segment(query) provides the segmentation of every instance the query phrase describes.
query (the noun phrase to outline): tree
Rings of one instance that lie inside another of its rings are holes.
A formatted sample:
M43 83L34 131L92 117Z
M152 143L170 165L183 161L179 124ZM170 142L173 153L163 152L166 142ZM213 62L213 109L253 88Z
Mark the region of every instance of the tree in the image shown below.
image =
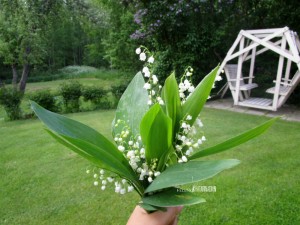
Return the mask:
M15 87L17 86L17 81L18 77L17 68L19 66L23 66L21 78L19 84L19 90L24 93L27 81L31 65L38 63L42 59L43 53L43 49L41 32L43 23L43 15L42 6L48 2L44 2L31 0L30 1L14 0L0 0L0 54L4 59L4 63L11 66L13 77L12 82Z
M91 1L77 0L72 0L64 1L60 0L47 15L47 22L45 26L44 33L46 44L47 55L45 59L44 68L53 70L70 65L80 65L84 64L99 67L107 66L107 62L104 58L104 54L103 39L107 34L108 25L107 21L108 16L106 11Z
M157 73L161 78L165 78L172 70L181 75L187 66L191 66L195 69L197 81L201 80L203 76L221 60L219 49L219 45L224 41L220 39L222 33L220 27L224 18L223 8L231 4L230 2L221 4L220 1L207 1L185 0L176 1L172 0L146 1L123 1L134 6L134 21L139 27L130 37L136 40L150 43L150 48L159 53Z
M95 0L94 2L98 4L98 6L107 12L109 16L107 23L108 23L107 30L107 36L104 37L103 40L104 49L106 54L105 57L109 62L111 68L124 70L135 71L141 67L140 63L136 59L135 49L142 43L130 38L130 36L134 31L137 27L133 22L133 16L132 11L128 5L124 6L121 1L101 0Z
M0 0L0 55L3 59L3 63L11 66L13 77L12 82L17 88L18 74L18 68L22 67L22 75L19 84L19 90L23 92L25 91L27 79L31 68L46 70L51 69L57 69L69 65L81 65L85 62L92 63L97 66L108 65L104 59L104 53L102 41L103 31L104 17L101 10L95 9L88 1L82 0L11 0ZM96 57L101 59L97 61Z

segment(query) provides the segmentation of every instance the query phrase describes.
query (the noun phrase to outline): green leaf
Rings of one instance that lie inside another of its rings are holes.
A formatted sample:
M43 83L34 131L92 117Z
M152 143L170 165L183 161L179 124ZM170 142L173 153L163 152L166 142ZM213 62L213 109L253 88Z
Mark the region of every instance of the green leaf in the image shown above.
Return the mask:
M239 145L248 141L261 134L266 131L269 127L273 125L273 123L279 118L274 118L256 127L230 139L211 147L202 150L195 153L188 158L191 159L195 159L206 156L218 153L229 149Z
M130 171L130 166L126 167L123 163L114 157L105 150L88 142L79 139L73 138L67 136L61 135L61 137L68 141L68 142L72 144L83 151L102 162L102 165L106 167L103 167L123 177L127 177L131 179L132 181L132 177ZM125 157L124 160L126 160Z
M174 72L166 79L165 84L163 90L163 99L165 104L166 110L166 114L171 118L173 123L172 125L173 131L173 135L175 135L179 129L180 125L179 123L181 118L181 104L180 100L178 87Z
M194 194L190 192L177 188L171 188L164 191L151 195L142 198L143 203L158 207L165 207L180 206L197 204L206 202L205 199L201 198Z
M167 157L168 157L166 162L162 162L162 163L170 165L176 164L178 163L178 159L173 145L171 145L169 150L167 154L168 154ZM159 169L160 168L164 169L165 167L164 165L164 167L161 165L159 165Z
M192 120L188 121L192 126L198 116L207 100L215 80L216 75L219 68L219 66L218 66L213 70L198 84L193 93L189 96L184 104L183 103L182 110L182 119L188 115L192 115Z
M163 207L159 207L151 205L141 202L140 204L139 202L139 206L143 208L149 213L151 213L159 210L160 211L165 211L163 212L167 211L167 209Z
M170 118L165 115L161 108L159 104L154 104L145 115L142 120L140 125L140 129L142 141L145 146L145 153L148 164L150 165L152 159L157 159L164 162L166 161L167 155L166 153L169 149L171 145L172 139L172 122Z
M73 151L83 157L95 164L95 165L99 167L115 173L115 172L119 172L117 171L108 165L104 163L102 159L100 159L88 150L81 149L80 147L70 141L69 142L66 138L65 140L62 135L59 135L55 133L50 130L46 129L47 132L57 141ZM96 152L101 154L101 151ZM105 159L105 155L104 153L104 157ZM109 157L111 157L110 155Z
M94 157L93 157L80 149L79 149L75 146L71 144L65 140L59 135L55 133L50 130L46 129L46 130L57 142L61 144L78 154L82 157L88 160L97 166L101 168L106 169L102 162Z
M32 108L41 121L47 126L50 131L52 131L52 136L56 138L61 143L68 147L72 147L70 149L78 153L79 149L81 154L79 154L92 161L93 161L91 157L93 157L97 160L98 166L101 161L103 168L121 175L122 176L133 182L138 186L139 182L137 177L126 159L116 146L102 135L93 129L83 124L68 118L55 113L49 111L43 108L34 102L31 101ZM77 148L76 149L65 143L65 141L70 143ZM54 133L58 134L55 137ZM57 137L60 136L61 138Z
M148 187L145 191L145 193L152 192L158 190L175 186L187 184L203 180L210 178L214 176L220 172L226 169L232 168L240 163L240 161L235 159L229 159L225 160L205 161L190 161L186 163L176 164L169 167L158 176L154 180Z
M147 90L143 88L144 84L145 84L144 79L140 71L135 76L132 80L123 94L118 104L115 117L113 121L112 126L113 135L119 134L122 132L124 125L120 125L115 128L116 121L121 120L126 122L134 136L139 135L139 128L140 122L142 118L147 111L149 107L147 104L148 99L148 95Z
M85 158L97 166L104 169L112 172L130 181L136 188L139 193L142 194L143 188L134 172L126 160L127 159L123 159L127 162L122 162L118 160L109 154L104 150L92 144L82 140L62 135L58 135L50 130L46 130L50 135L60 143L81 156Z
M106 138L95 130L88 126L76 121L55 113L49 111L40 106L36 102L30 101L32 108L40 120L51 130L61 135L64 135L69 137L76 138L86 141L95 145L107 151L116 158L122 161L124 158L122 154L113 143Z

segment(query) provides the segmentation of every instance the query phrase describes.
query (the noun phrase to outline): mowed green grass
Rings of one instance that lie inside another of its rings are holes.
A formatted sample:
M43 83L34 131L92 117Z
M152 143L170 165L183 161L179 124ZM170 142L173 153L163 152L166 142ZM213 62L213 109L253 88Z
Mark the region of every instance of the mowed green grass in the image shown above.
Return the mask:
M27 93L31 93L35 91L40 90L48 89L52 91L56 91L62 83L67 82L77 81L83 85L86 86L99 86L105 89L109 89L112 85L117 85L124 81L125 80L121 78L112 80L95 78L75 78L71 79L61 80L49 81L32 83L28 83L26 89L27 87L26 91Z
M103 191L98 187L93 186L93 177L85 173L87 168L92 169L92 165L58 144L43 130L43 126L39 120L32 120L9 122L0 121L0 177L0 224L19 225L35 224L64 225L83 224L87 225L98 224L125 224L132 210L139 200L138 194L133 193L122 196L115 194L113 188ZM300 224L300 184L299 180L300 168L300 123L279 120L267 133L241 146L226 152L205 158L211 159L236 158L242 160L240 165L206 181L195 184L196 190L200 186L216 186L216 192L197 192L198 196L203 196L208 202L184 208L180 218L179 224L211 225L216 224L236 225L241 224L252 225L283 225ZM202 114L205 134L207 139L206 146L219 142L267 120L269 118L206 108ZM101 132L106 136L111 138L110 127L115 111L96 111L93 112L73 114L68 116L91 126Z

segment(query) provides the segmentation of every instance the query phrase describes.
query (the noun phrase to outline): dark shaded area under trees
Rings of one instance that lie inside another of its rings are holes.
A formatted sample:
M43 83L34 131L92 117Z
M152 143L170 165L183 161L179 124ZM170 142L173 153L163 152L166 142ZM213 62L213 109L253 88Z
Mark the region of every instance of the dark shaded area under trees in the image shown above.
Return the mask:
M26 1L18 0L0 0L0 80L10 79L16 84L18 79L21 90L22 80L26 80L28 75L32 76L43 71L54 71L68 65L88 65L98 67L126 70L135 72L140 68L142 63L138 62L134 49L141 44L158 53L156 57L157 65L156 72L162 81L173 69L180 75L186 66L191 65L196 72L194 77L196 82L200 81L204 75L221 62L241 29L277 28L287 26L296 32L300 30L300 2L296 1L270 0L227 0L223 1L187 0L161 0L155 1L139 0L124 0L120 1L102 0L30 0ZM271 54L267 54L259 59L255 73L267 74L262 82L267 82L272 79L270 71L277 67L278 59ZM290 103L299 103L300 91L298 87L290 99ZM24 74L17 78L17 73Z

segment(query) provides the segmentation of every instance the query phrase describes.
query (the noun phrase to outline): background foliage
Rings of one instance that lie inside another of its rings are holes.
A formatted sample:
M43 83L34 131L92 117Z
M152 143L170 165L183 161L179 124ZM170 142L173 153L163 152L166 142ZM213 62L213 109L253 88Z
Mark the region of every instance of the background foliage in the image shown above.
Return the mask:
M143 44L158 53L156 72L162 81L174 69L179 76L187 65L191 65L195 70L194 79L198 82L223 59L241 29L277 28L287 26L296 31L300 31L300 2L296 1L268 0L226 0L222 1L210 0L163 0L151 1L123 0L119 1L105 0L60 0L46 1L0 0L0 81L5 82L11 82L14 73L15 82L22 80L25 64L30 68L30 77L44 75L48 77L52 76L52 72L69 65L86 65L100 68L117 69L124 71L137 71L141 66L141 62L137 62L134 50L138 45ZM277 67L278 57L271 54L258 58L255 74L263 74L261 84L273 79L273 69ZM290 103L299 103L300 93L299 87L290 98ZM15 75L23 71L19 78Z
M14 88L8 88L4 87L0 89L0 105L5 109L7 116L9 120L16 120L21 118L21 107L20 107L23 95L24 94L20 92Z

